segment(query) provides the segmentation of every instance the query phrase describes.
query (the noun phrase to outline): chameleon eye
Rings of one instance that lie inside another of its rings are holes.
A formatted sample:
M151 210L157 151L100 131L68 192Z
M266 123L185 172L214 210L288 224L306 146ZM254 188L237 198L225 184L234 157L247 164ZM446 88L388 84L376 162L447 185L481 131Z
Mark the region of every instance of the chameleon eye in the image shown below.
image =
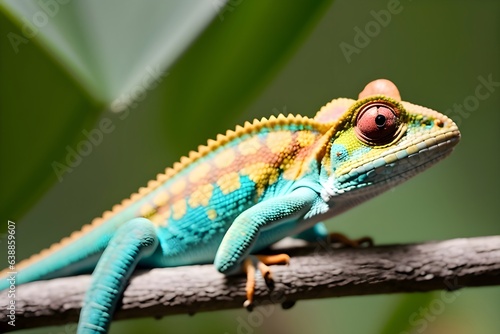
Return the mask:
M395 138L398 132L399 126L399 121L398 117L399 113L393 106L383 102L376 102L365 105L359 112L356 119L355 131L358 138L365 143L371 145L380 145L387 144Z

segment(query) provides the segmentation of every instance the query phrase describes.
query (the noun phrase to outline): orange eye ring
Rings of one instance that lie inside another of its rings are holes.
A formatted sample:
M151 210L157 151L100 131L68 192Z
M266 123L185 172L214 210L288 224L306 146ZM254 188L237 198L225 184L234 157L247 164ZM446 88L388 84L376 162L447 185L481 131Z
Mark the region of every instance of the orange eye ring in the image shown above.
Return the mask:
M385 101L374 101L363 106L357 114L355 126L355 132L358 139L367 144L373 146L384 145L389 143L398 138L401 133L402 129L400 118L400 110L393 105Z

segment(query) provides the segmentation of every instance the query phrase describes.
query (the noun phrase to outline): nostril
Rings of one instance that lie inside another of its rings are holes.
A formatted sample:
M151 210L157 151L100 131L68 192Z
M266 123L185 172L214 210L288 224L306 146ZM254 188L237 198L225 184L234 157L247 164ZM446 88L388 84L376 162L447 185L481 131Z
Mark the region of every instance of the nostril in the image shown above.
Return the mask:
M444 126L444 122L442 120L436 119L435 122L436 125L441 128Z

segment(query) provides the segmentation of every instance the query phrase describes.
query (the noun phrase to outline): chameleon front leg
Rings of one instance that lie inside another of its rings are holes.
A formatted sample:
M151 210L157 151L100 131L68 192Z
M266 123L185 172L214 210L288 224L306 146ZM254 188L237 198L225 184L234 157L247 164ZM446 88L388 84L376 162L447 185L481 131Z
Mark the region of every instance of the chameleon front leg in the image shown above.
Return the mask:
M232 224L226 233L218 249L214 263L215 267L222 273L231 273L236 272L243 263L243 268L249 277L253 275L254 269L249 261L244 262L248 257L253 246L262 230L279 224L301 219L310 212L316 212L314 206L318 204L321 199L317 192L307 187L301 187L296 189L289 194L262 202L248 209L239 215ZM254 285L253 281L250 277L247 286L247 300L244 306L251 307Z
M127 222L118 229L103 253L93 273L90 287L86 294L78 326L78 334L88 334L107 333L117 303L131 275L140 259L153 253L158 245L158 238L153 222L143 218L137 218Z

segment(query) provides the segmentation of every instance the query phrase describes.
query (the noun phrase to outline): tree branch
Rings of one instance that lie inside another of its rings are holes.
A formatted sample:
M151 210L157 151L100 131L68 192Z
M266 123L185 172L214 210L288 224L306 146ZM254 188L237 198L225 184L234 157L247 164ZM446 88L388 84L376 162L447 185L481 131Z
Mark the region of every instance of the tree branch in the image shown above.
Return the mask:
M470 286L500 285L500 236L468 238L418 244L382 246L354 249L336 249L329 245L314 244L303 247L280 249L293 257L289 266L272 266L276 286L272 290L268 289L261 277L257 277L256 304L280 303L289 307L295 300L357 295L380 294L403 292L421 292L439 289L452 290ZM200 265L183 267L156 269L138 272L133 276L115 315L115 319L145 317L198 312L242 307L245 297L245 276L226 277L216 271L212 265ZM90 275L78 276L30 283L16 287L15 310L15 327L8 324L10 311L8 307L11 300L7 296L7 291L2 292L0 298L0 332L4 331L52 325L58 325L77 321L82 299L90 281Z

